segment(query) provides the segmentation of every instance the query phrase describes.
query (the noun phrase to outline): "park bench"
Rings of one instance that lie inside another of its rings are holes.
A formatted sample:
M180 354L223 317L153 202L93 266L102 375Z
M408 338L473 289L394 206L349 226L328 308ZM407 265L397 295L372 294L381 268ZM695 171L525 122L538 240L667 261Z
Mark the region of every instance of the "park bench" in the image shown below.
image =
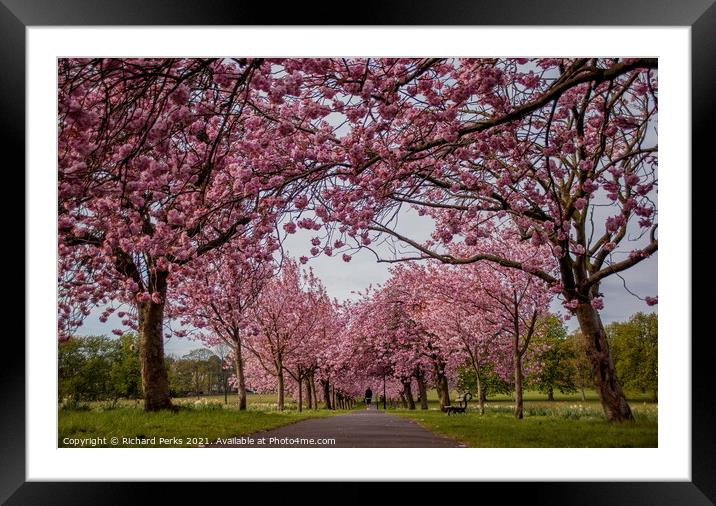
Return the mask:
M472 395L469 391L461 396L457 406L451 405L447 405L443 407L443 411L449 415L452 413L466 413L468 402L472 399Z

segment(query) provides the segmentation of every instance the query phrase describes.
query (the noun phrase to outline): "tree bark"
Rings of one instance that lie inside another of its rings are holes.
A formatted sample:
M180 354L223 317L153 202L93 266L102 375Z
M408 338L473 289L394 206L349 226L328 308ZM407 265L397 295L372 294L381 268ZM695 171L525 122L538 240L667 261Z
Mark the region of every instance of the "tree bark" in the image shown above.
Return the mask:
M436 387L439 399L440 406L441 410L446 406L450 405L450 396L449 387L448 383L447 378L444 373L444 364L435 363L435 371Z
M246 410L247 404L247 397L245 381L241 343L238 341L234 349L235 355L235 369L237 380L237 384L238 406L239 410Z
M548 401L554 401L554 393L553 388L551 385L548 389Z
M329 380L325 380L321 379L320 381L323 388L323 393L324 405L325 409L332 409L331 401L330 390Z
M406 409L408 405L407 402L405 395L403 391L400 391L399 394L399 398L402 408Z
M418 371L416 375L416 380L418 385L420 400L421 410L428 410L427 389L425 379L422 371Z
M306 373L304 380L306 388L307 409L313 409L313 400L311 388L311 382L310 375Z
M516 419L523 419L523 405L522 376L522 358L518 348L518 341L516 337L513 337L513 357L514 379L514 393L515 407L514 412Z
M277 401L279 410L284 410L284 376L282 368L279 368L279 371L277 375Z
M415 410L416 406L415 407L415 402L412 393L412 388L411 381L409 380L403 383L405 399L406 399L408 408L410 410Z
M302 413L303 395L302 397L303 392L302 381L299 371L298 381L297 379L298 393L298 411Z
M317 410L318 408L318 396L317 396L315 380L314 374L313 371L310 375L310 385L314 402L314 409Z
M609 350L606 333L597 310L593 308L590 302L580 302L575 310L585 342L584 343L591 366L594 383L606 417L610 421L632 421L634 418L617 376L613 360Z
M154 411L172 408L167 370L164 362L163 329L164 303L157 304L150 300L137 304L140 341L140 362L145 411ZM164 286L160 293L163 301L166 294L165 281Z
M476 377L476 381L478 402L480 415L484 415L484 408L485 398L482 386L480 375L479 367L474 359L472 361L473 369L475 373Z
M227 404L228 402L228 375L226 369L222 368L223 378L222 377L223 383L224 399L224 403Z

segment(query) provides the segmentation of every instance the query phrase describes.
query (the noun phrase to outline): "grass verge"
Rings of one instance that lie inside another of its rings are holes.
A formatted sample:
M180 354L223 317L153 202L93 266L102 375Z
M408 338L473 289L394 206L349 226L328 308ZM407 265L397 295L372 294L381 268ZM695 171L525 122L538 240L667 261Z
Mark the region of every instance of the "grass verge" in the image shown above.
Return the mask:
M522 420L516 420L511 413L500 410L493 410L488 408L483 416L474 411L461 415L449 416L439 410L390 410L391 414L411 419L433 432L446 435L466 444L470 447L517 447L521 448L540 447L562 448L579 447L658 447L658 421L654 416L636 414L636 422L612 424L606 421L601 415L572 410L572 413L556 411L542 414L541 408L535 410L535 414L527 413Z
M82 409L58 409L58 447L194 447L215 442L219 438L245 435L293 423L304 419L330 417L347 411L311 410L288 410L284 411L251 409L244 411L223 407L218 403L203 403L196 406L187 403L176 412L169 411L146 413L140 407L126 406L113 407L103 406L86 406Z

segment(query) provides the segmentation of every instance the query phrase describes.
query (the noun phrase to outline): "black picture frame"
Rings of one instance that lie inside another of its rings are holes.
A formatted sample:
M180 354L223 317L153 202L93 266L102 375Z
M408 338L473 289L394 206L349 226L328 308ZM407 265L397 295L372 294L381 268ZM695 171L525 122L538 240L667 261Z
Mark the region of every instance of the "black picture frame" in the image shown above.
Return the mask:
M29 26L76 25L319 25L464 25L691 26L692 112L692 141L693 167L703 170L713 169L712 157L707 157L714 139L712 90L716 89L716 7L713 0L602 0L598 2L591 0L463 0L438 2L427 0L368 0L357 5L300 1L267 10L265 3L234 0L126 0L122 2L92 0L0 0L0 111L0 140L5 152L17 155L16 167L24 167L25 122L25 29ZM483 483L479 495L487 497L488 490L509 491L511 498L558 504L713 504L716 499L716 461L713 429L716 425L714 394L716 387L711 362L709 333L692 340L692 482L622 482ZM126 503L137 497L147 498L160 491L164 503L186 496L188 484L127 483L25 482L25 348L23 340L6 338L3 347L5 358L0 371L3 399L0 409L0 500L9 504L101 504ZM692 316L709 314L708 301L692 296ZM702 228L712 213L692 213L692 232ZM705 242L692 242L692 258L711 256ZM706 197L707 185L693 185L692 203ZM320 492L314 487L310 495L333 497L332 486L321 486ZM668 336L686 342L697 332L684 323L684 336ZM329 11L334 18L320 22L315 14ZM232 484L212 484L212 491L224 490ZM293 484L298 494L306 484ZM267 494L274 485L263 483ZM667 170L690 170L687 166ZM25 272L33 266L25 264Z

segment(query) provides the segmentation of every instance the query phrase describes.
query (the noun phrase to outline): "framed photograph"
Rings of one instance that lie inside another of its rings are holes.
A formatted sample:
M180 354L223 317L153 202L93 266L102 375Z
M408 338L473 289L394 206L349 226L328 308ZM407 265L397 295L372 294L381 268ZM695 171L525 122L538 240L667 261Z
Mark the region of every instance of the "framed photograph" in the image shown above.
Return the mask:
M693 339L693 319L708 299L692 297L692 253L706 248L691 238L706 215L691 210L709 184L692 186L693 169L712 141L716 8L708 1L630 3L516 2L392 3L388 5L282 7L275 12L235 2L65 2L0 0L3 129L7 152L18 153L26 187L25 343L6 339L0 471L0 498L9 504L122 503L155 488L178 498L184 489L159 482L342 481L465 481L504 492L505 480L518 497L550 497L549 504L714 504L713 380L707 339ZM309 12L342 13L319 26Z

